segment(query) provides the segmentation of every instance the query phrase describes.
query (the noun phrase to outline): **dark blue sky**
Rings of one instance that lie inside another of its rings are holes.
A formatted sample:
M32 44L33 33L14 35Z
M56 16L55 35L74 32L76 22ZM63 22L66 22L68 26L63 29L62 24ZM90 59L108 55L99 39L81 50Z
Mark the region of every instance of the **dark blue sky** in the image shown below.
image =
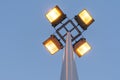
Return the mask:
M87 38L87 41L91 44L92 48L92 50L87 54L81 58L75 57L78 72L80 80L119 80L120 78L119 76L120 72L120 57L119 59L120 53L120 46L119 48L120 41L119 33L120 35L120 26L119 28L120 19L119 21L120 15L120 8L119 10L120 5L120 1L118 0L101 0L97 1L89 0L1 0L0 3L0 80L59 80L61 71L63 52L64 54L64 49L60 51L53 56L50 55L46 50L42 44L43 41L47 39L50 35L51 34L55 32L55 31L51 26L51 25L48 21L45 16L45 14L48 10L56 5L58 5L69 18L72 18L82 10L85 8L91 13L95 20L95 21L88 29L83 35Z

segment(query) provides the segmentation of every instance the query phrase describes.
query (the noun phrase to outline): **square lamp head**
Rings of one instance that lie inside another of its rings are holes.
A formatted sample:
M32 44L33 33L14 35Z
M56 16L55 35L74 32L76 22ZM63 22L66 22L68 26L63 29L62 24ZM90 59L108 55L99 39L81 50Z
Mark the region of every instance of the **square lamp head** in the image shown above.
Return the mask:
M80 25L83 30L86 30L90 24L91 24L95 21L94 20L87 10L85 9L83 10L76 16L75 15L75 19L79 25Z
M55 27L66 18L66 16L58 6L56 5L55 7L50 10L46 13L46 17L52 25L54 27Z
M91 47L87 42L85 38L82 38L76 43L75 44L73 47L76 54L80 57L81 57L85 54L91 50Z
M52 55L59 51L59 50L63 48L63 46L60 41L59 41L55 35L51 35L47 40L43 42L43 44L45 47Z

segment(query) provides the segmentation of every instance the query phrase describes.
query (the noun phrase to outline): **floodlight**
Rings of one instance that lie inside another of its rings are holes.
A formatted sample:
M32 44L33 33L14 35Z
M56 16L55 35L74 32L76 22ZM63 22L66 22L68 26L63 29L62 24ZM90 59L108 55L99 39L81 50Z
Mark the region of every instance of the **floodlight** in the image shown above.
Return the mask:
M82 10L76 17L75 15L75 19L79 25L80 25L83 30L86 30L88 26L94 22L94 20L87 10L86 9Z
M74 47L73 45L75 53L80 57L82 56L91 50L91 47L87 42L85 38L81 38L77 43L75 43Z
M43 44L48 51L52 54L54 54L58 51L63 48L63 46L60 41L59 41L55 35L51 35L47 40L43 42Z
M46 13L46 16L49 21L52 25L54 27L55 27L66 18L66 16L58 6L56 4L56 6Z

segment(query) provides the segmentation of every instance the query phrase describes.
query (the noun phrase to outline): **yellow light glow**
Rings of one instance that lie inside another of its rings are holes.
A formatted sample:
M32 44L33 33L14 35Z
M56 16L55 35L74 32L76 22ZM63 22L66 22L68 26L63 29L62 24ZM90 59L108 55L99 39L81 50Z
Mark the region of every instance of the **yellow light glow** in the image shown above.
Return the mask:
M91 50L91 46L86 42L81 45L76 49L76 53L80 56L82 56L90 50Z
M75 53L80 57L82 56L91 50L91 47L87 42L85 38L81 38L76 44L75 42L74 49Z
M79 16L86 25L89 25L91 23L92 19L92 18L88 12L86 11L88 10L83 10L79 15Z
M48 20L52 23L53 22L61 16L62 14L56 6L55 8L54 8L47 13L46 16Z
M63 48L63 46L61 42L59 41L55 35L51 35L48 39L43 42L43 44L45 47L50 53L50 54L54 54L59 51L59 50Z
M45 46L47 49L51 54L55 54L59 49L58 48L54 43L52 40L49 40L45 45Z

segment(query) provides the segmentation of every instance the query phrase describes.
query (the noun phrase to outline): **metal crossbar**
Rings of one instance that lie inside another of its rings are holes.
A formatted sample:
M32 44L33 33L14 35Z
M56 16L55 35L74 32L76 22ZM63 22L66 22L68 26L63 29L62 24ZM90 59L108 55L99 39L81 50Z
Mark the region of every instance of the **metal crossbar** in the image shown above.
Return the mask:
M78 38L82 33L81 32L73 22L72 20L69 20L67 21L61 26L56 30L56 32L61 39L62 39L64 43L66 42L66 38L65 38L67 34L67 32L71 32L75 30L77 31L77 33L74 37L72 33L71 36L72 40L71 38L72 42ZM66 26L68 25L66 24L70 24L68 23L72 24L73 28L72 27L69 31ZM65 29L66 32L63 36L62 33L60 31L63 29Z

